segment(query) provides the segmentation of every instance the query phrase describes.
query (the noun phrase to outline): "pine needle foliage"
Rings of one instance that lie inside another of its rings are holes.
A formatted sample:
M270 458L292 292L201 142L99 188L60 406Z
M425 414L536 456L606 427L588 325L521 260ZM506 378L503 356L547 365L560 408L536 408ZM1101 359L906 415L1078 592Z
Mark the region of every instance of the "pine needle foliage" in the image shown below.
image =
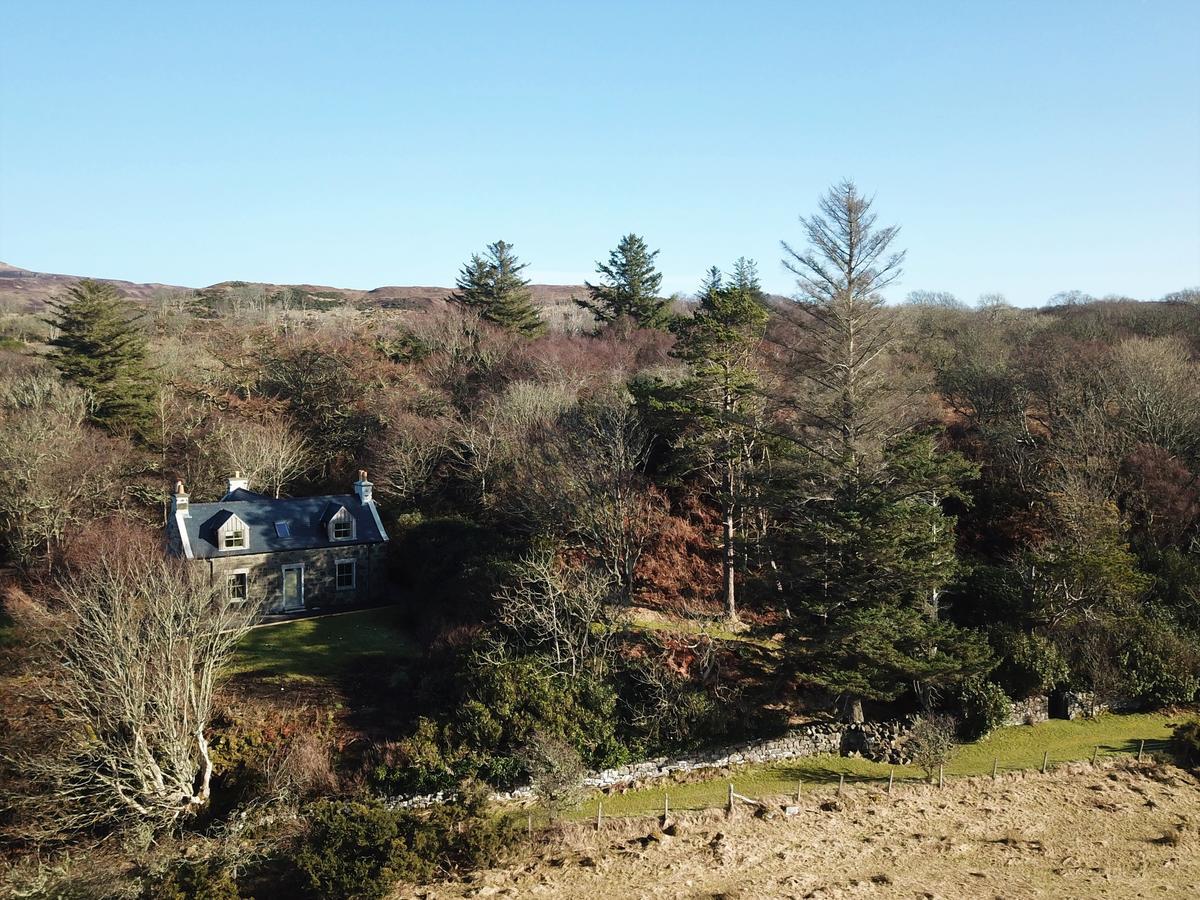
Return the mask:
M89 392L94 404L91 414L92 419L111 432L144 435L151 421L154 387L147 359L147 344L140 317L111 285L90 280L84 280L69 288L65 296L49 303L52 313L47 321L56 331L49 357L64 379Z
M577 305L590 311L600 323L607 323L624 317L632 320L641 328L664 328L669 322L669 299L658 296L663 276L656 269L654 262L659 250L651 251L643 238L632 233L622 237L617 247L611 251L607 262L598 262L596 270L601 277L596 284L585 282L589 295L587 299L575 299Z
M456 283L456 290L448 299L475 311L486 321L528 337L534 337L546 332L546 326L533 303L528 281L520 275L528 264L520 263L510 244L500 240L488 245L484 254L474 254L462 268Z

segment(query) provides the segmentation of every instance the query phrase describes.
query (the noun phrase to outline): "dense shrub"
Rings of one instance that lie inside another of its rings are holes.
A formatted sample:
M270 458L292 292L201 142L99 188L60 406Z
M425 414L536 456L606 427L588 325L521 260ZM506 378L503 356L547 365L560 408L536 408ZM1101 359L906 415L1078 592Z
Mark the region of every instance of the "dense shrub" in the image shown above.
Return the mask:
M669 640L659 644L663 654L658 656L638 656L624 661L618 682L620 695L627 712L630 743L642 755L661 753L726 739L739 723L740 694L736 687L718 684L706 685L698 676L688 676L688 661L675 654Z
M529 773L533 793L548 814L552 822L556 822L561 814L583 798L583 780L587 772L577 751L570 745L559 738L535 733L522 755L524 764Z
M1172 741L1172 747L1181 764L1187 766L1200 767L1200 718L1175 725Z
M978 740L1005 722L1012 710L1012 702L1001 687L994 682L976 678L965 680L961 687L959 697L962 715L959 721L959 732L963 740L970 741Z
M1136 630L1122 661L1122 667L1126 673L1129 693L1147 706L1155 708L1193 701L1200 690L1200 654L1192 644L1165 627L1155 624Z
M1009 696L1015 699L1023 699L1038 694L1046 693L1067 680L1069 676L1069 667L1058 646L1040 633L1006 632L996 638L997 649L1002 656L1002 661L993 675Z
M510 820L488 814L485 791L467 785L456 802L421 811L390 809L377 801L363 802L320 801L309 808L306 814L309 826L293 857L303 891L313 898L376 898L384 896L396 881L423 881L440 874L473 869L494 863L514 840L516 827Z
M214 719L211 749L216 789L213 794L220 799L208 814L218 819L239 804L265 797L305 798L334 790L336 785L332 754L333 726L331 713L302 708L281 708L258 702L242 702L222 709Z
M456 713L451 728L454 741L468 748L477 756L480 776L496 786L507 786L526 772L519 759L521 750L537 732L563 739L578 751L585 764L596 769L618 764L629 757L617 734L617 696L611 686L595 676L583 675L570 680L550 673L533 657L480 660L466 672L466 698Z
M450 746L443 727L431 719L422 717L412 735L399 741L389 742L372 747L364 756L364 766L367 782L376 792L391 796L435 793L451 789L470 774L470 761L464 752Z
M145 884L141 895L144 900L238 900L241 896L237 883L227 868L214 861L200 862L184 861L175 866L160 878L152 880Z

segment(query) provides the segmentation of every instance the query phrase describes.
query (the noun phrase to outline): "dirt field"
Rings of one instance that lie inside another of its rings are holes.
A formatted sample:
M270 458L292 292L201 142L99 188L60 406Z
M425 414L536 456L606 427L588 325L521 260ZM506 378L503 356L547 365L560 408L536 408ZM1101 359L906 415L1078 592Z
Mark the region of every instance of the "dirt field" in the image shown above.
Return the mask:
M651 820L606 823L603 832L576 825L557 847L547 847L530 863L478 874L471 882L398 892L401 897L692 898L1029 898L1200 897L1200 780L1172 766L1074 764L1043 775L1035 773L960 780L944 787L906 785L889 798L878 788L847 789L840 799L831 791L804 796L797 813L787 817L777 806L764 820L747 808L730 821L718 813L685 814L678 819L675 836L663 835Z

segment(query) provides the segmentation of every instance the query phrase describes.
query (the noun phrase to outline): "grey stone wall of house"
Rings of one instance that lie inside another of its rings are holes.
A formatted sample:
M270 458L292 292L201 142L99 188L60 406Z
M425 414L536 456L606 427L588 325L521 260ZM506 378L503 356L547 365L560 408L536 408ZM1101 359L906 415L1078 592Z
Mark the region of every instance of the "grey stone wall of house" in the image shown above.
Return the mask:
M1013 701L1011 713L1004 723L1005 726L1031 725L1047 721L1050 717L1050 697L1043 695L1037 695L1020 701Z
M234 555L193 561L193 565L205 567L214 581L221 580L239 570L248 569L248 598L263 601L263 611L268 613L279 612L283 594L283 566L304 565L304 610L312 610L354 606L377 602L381 599L383 585L381 544L359 544L307 550L280 551L271 553ZM336 562L340 560L353 560L356 564L355 587L339 590L336 585Z

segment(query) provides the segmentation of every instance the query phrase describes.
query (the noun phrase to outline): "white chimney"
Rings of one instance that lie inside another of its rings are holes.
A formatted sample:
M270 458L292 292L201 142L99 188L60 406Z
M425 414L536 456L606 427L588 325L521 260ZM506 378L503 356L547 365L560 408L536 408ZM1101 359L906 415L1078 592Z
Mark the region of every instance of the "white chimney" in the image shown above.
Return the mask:
M360 469L358 473L359 479L354 484L354 490L361 503L365 504L373 502L372 494L373 490L373 484L367 479L368 471Z
M175 489L172 496L171 509L172 517L177 513L182 513L184 517L189 517L189 497L186 492L182 480L176 480Z
M238 489L249 490L249 485L248 478L243 477L241 471L235 471L235 475L227 479L227 495Z

